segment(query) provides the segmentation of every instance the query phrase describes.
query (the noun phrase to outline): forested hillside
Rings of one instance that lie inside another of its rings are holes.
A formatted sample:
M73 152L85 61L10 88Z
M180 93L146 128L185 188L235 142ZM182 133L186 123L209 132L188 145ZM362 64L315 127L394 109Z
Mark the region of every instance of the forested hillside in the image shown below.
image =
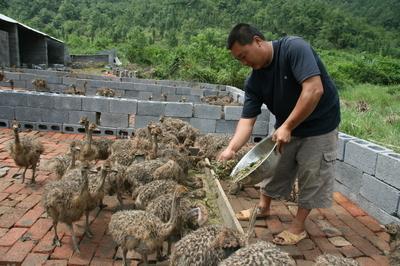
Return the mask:
M337 60L332 60L332 69L345 70L345 73L333 74L340 86L354 82L359 83L367 82L379 84L392 84L400 81L400 73L394 73L393 67L398 67L400 54L400 2L396 0L373 1L351 0L298 0L294 1L278 0L119 0L112 1L100 0L0 0L1 12L67 42L72 53L91 53L102 49L117 48L125 63L132 63L152 67L151 75L157 78L176 78L232 84L240 87L244 77L248 71L232 61L225 47L225 40L230 28L238 22L248 22L260 28L268 38L277 38L287 34L302 36L320 50L329 51L330 55L337 54ZM356 61L356 66L362 66L366 60L367 65L361 68L347 65L348 61ZM371 73L375 68L378 72L371 77ZM338 61L344 64L335 66ZM346 51L345 55L337 50ZM364 53L359 58L359 52Z

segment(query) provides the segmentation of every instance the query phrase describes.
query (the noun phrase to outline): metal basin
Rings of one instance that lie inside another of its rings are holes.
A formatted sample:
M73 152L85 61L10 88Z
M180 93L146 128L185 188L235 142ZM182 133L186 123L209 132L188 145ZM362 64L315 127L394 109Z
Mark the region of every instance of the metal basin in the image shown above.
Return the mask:
M272 141L272 136L265 138L261 141L248 152L238 163L232 171L230 175L233 179L233 183L239 183L245 185L254 185L273 175L277 164L280 157L280 155L276 148L276 143Z

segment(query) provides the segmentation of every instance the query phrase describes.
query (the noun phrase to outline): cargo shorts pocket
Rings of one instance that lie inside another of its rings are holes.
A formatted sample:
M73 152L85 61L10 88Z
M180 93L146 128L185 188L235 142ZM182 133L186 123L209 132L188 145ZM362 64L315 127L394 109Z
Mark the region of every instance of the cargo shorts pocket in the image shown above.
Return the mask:
M337 157L336 151L331 151L333 152L329 152L323 153L323 160L327 163L334 163L336 161L336 157Z
M333 152L327 152L323 153L323 156L320 167L320 177L323 179L330 178L334 176L334 167L336 160L336 151L331 151Z

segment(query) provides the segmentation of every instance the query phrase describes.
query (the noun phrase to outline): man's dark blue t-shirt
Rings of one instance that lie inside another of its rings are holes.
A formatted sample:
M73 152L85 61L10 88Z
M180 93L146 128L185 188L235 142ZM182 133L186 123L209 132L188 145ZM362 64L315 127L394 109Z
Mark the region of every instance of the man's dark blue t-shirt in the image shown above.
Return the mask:
M292 135L302 137L321 135L329 132L335 129L338 125L340 121L340 109L338 93L334 84L331 80L322 62L310 45L301 38L290 36L272 42L274 51L273 60L268 66L257 70L253 70L250 76L247 78L245 86L245 100L241 118L251 118L255 117L261 113L261 104L266 104L268 108L276 117L275 129L281 126L293 110L301 93L302 88L301 83L311 77L319 75L322 81L324 92L314 111L298 126L292 131Z

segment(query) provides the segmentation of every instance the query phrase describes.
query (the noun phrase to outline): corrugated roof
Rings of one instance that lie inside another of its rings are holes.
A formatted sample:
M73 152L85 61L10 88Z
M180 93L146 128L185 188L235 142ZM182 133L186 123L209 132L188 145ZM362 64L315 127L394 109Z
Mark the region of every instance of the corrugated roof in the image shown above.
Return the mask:
M42 35L57 41L63 43L65 43L64 42L47 34L35 29L28 26L11 18L0 13L0 20L2 20L6 21L10 23L17 24L27 29L35 32Z

